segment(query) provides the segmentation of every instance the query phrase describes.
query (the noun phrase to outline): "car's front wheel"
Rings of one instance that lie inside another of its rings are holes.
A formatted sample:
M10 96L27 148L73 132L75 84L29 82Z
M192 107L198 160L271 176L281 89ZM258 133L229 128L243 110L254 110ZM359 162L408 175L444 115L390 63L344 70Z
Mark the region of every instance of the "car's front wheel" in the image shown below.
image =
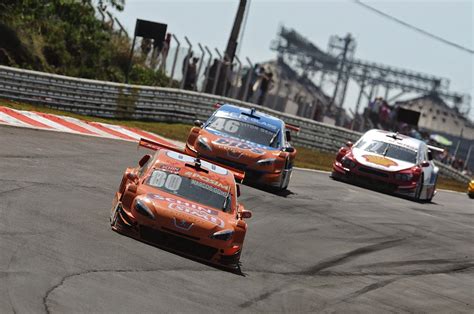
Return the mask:
M423 178L424 180L423 174L422 174L419 179L417 183L416 189L415 192L414 198L416 201L420 201L421 194L423 187Z
M280 185L280 190L286 190L288 187L291 176L292 171L292 167L291 163L290 158L287 158L283 169L282 174Z
M121 204L120 202L117 202L116 206L113 207L111 211L111 214L109 218L111 226L114 227L116 225L118 218L120 208Z

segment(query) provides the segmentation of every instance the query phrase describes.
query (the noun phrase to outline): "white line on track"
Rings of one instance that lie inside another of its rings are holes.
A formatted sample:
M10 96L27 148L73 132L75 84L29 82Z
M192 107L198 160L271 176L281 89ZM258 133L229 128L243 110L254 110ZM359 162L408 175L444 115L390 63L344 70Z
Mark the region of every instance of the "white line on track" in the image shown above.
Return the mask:
M465 195L463 194L467 194L467 185L466 187L466 192L462 192L450 190L442 189L437 189L437 191L447 192L452 193L461 194Z
M294 167L294 169L305 171L320 173L326 174L330 174L332 172L328 171L314 169L304 168L297 167Z

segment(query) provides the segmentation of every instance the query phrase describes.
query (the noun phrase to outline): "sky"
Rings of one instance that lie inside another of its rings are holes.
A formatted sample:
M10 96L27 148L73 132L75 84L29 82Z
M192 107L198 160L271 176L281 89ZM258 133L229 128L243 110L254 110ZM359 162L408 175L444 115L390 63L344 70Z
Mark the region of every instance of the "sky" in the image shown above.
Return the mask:
M343 36L348 33L355 37L357 44L355 58L408 69L450 79L450 91L469 94L474 98L474 55L447 45L425 36L374 13L350 0L249 0L250 4L242 41L238 49L238 56L243 60L247 55L254 63L275 59L276 53L270 49L271 41L275 39L281 25L295 29L325 51L330 35ZM204 45L224 50L230 33L239 2L238 0L125 0L125 10L115 14L131 35L137 18L168 24L168 31L174 34L183 41L186 35L195 46L199 42ZM397 18L470 49L474 49L474 0L426 0L368 1L361 1ZM344 107L353 108L357 99L358 89L355 83L350 84ZM473 100L471 104L470 118L474 121L474 115Z

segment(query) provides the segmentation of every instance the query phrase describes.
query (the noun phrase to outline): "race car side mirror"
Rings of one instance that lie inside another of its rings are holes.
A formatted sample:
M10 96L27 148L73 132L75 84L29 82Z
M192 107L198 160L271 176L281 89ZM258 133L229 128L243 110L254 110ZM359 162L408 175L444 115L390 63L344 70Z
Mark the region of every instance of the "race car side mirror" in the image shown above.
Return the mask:
M252 212L247 210L242 210L240 214L240 218L243 219L247 219L252 217Z
M201 127L203 126L203 122L199 120L195 120L194 122L194 126L202 128Z
M433 160L433 154L431 150L428 150L427 156L428 154L428 160Z
M128 173L127 175L127 179L136 184L137 182L138 184L138 175L135 173Z
M237 197L240 197L241 193L240 188L240 184L239 186L237 183L236 188Z
M347 147L351 148L353 145L354 144L350 141L349 140L346 144Z
M151 156L152 155L146 154L148 155L144 155L140 160L139 163L138 163L140 167L142 167L150 160Z
M287 141L291 141L292 140L291 137L291 132L288 130L285 131L286 139Z
M429 167L430 165L431 164L427 161L423 161L422 163L421 161L421 167Z
M292 153L296 150L292 147L285 147L281 150L285 152L287 152Z
M137 188L138 188L136 184L130 184L129 186L128 184L127 191L130 193L135 194L137 192Z

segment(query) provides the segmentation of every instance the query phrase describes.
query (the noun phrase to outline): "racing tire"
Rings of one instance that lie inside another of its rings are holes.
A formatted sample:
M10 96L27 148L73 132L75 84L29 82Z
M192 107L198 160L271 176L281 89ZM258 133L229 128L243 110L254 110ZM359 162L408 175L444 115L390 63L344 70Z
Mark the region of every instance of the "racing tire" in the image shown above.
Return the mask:
M436 185L438 177L436 175L436 178L434 182L432 194L430 196L426 201L429 202L431 202L433 198L435 195L436 189Z
M113 208L112 208L110 217L109 218L110 223L111 227L117 226L116 225L119 218L119 212L120 202L118 202L116 206Z
M423 187L423 182L424 178L423 173L420 177L419 181L417 182L417 186L415 192L414 198L416 201L420 201L420 198Z
M474 199L474 193L472 194L468 194L468 195L470 199Z
M281 183L280 184L279 190L282 191L286 190L288 187L292 171L292 167L290 167L291 163L289 158L287 158L285 162L285 164L283 170L284 175L282 175Z

